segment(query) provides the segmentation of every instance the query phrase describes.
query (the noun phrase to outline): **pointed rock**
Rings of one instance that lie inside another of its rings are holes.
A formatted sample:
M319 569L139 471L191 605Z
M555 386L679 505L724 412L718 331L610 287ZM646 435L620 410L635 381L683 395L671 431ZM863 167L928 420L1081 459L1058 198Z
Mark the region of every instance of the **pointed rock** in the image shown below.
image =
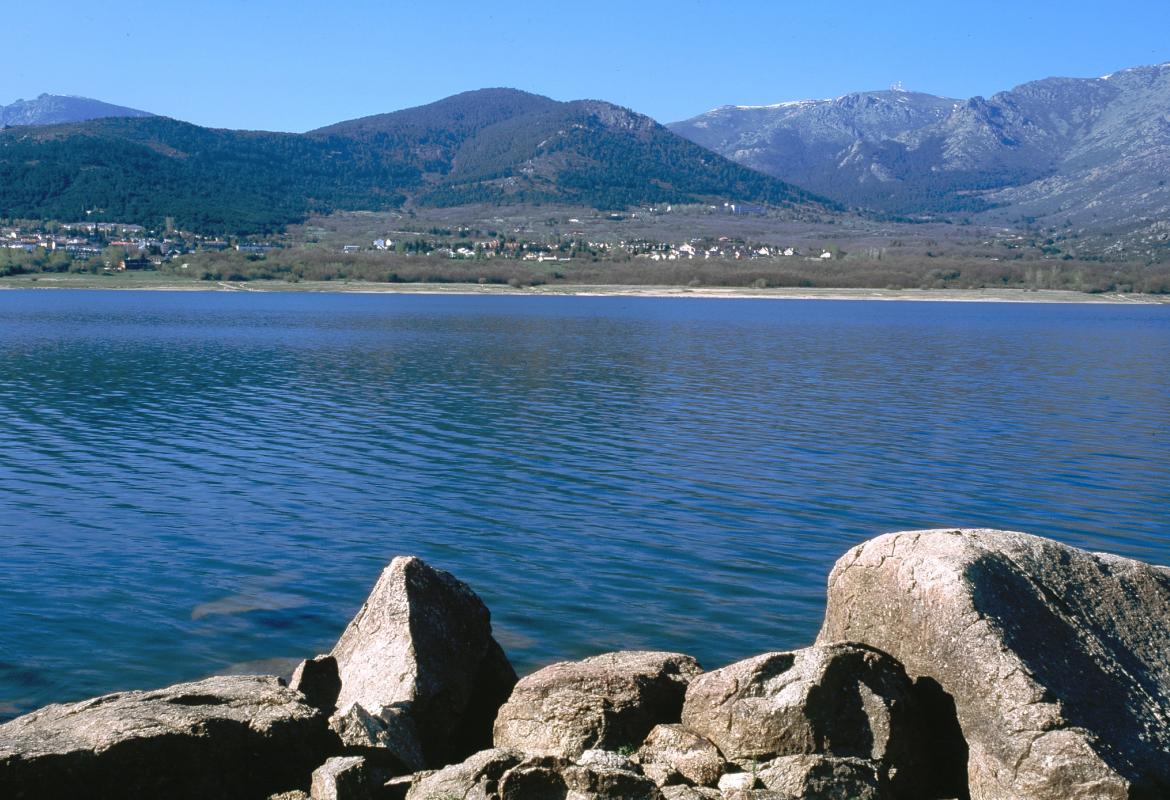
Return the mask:
M440 766L458 761L491 745L491 730L497 709L508 697L516 681L515 673L491 633L490 613L477 594L449 573L431 568L416 557L398 557L383 572L367 600L330 653L337 661L342 686L337 699L338 713L345 714L356 703L369 710L391 706L406 710L417 729L420 747L427 765Z

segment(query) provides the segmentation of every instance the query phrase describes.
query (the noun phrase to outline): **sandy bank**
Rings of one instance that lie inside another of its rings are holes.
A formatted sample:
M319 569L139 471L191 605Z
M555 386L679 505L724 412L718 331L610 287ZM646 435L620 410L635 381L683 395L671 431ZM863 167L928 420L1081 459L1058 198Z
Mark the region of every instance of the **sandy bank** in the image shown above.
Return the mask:
M1063 290L991 289L920 289L802 288L706 287L598 284L563 284L518 288L508 286L455 283L419 283L385 284L356 281L289 282L277 281L233 282L206 282L170 278L145 274L111 276L53 275L19 276L0 278L0 289L82 289L160 291L247 292L323 292L381 294L552 296L757 299L806 300L868 300L958 302L1107 303L1170 304L1170 295L1102 293L1094 294Z

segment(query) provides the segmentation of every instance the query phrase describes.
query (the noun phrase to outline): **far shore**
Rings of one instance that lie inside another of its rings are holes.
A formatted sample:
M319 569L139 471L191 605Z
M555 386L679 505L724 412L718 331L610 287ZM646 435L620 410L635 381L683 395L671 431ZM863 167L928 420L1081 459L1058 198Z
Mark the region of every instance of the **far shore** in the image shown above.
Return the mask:
M803 300L858 300L976 302L1170 304L1170 295L1127 293L1088 293L1064 290L998 288L970 289L905 289L784 287L778 288L596 284L549 284L520 288L497 284L451 283L380 283L344 280L288 282L271 280L242 282L185 280L144 274L109 276L38 274L0 278L0 289L70 289L138 291L259 292L319 292L381 294L549 296L759 299Z

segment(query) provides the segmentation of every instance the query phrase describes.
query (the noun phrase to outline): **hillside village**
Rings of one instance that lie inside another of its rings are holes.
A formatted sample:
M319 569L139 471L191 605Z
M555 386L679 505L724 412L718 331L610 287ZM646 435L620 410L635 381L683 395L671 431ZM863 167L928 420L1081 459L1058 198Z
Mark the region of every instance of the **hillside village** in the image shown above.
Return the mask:
M539 263L572 261L575 257L596 260L635 258L656 261L704 260L717 259L742 260L797 258L809 260L828 260L834 257L833 251L818 247L799 251L795 248L746 242L728 237L697 237L681 243L664 242L651 239L622 240L615 242L585 240L575 233L535 240L496 237L450 241L450 237L417 238L405 240L388 237L376 239L368 246L350 244L342 246L342 252L348 254L363 252L391 252L467 260L507 258Z
M178 231L151 231L139 225L118 223L35 223L0 226L0 274L13 274L41 272L118 272L130 270L154 270L185 256L234 252L251 261L260 261L274 251L301 247L339 251L342 257L361 254L463 260L509 259L540 264L569 262L641 259L655 262L664 261L708 260L747 261L788 259L831 260L836 253L822 247L783 247L724 236L698 236L677 243L649 238L609 241L587 239L583 230L539 235L520 227L507 236L494 231L433 228L426 232L397 231L364 244L343 244L338 247L317 242L273 241L259 242L244 238L223 238Z
M0 225L0 252L5 256L0 263L0 274L13 274L23 271L115 271L155 269L178 257L201 252L219 252L232 249L245 253L262 255L276 248L275 244L228 240L186 232L172 231L161 233L147 230L143 226L125 223L26 223L19 225Z

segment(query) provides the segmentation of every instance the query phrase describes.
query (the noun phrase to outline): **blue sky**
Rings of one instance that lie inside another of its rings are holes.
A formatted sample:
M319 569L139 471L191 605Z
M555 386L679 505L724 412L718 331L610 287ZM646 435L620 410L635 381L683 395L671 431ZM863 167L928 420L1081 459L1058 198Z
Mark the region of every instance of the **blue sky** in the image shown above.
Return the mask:
M103 3L9 3L1 19L7 35L0 39L0 104L46 92L89 96L212 126L301 131L345 119L417 105L475 87L513 86L564 100L589 97L614 101L665 122L685 118L725 103L759 104L885 87L899 81L908 89L959 97L991 93L1050 75L1093 77L1129 66L1170 61L1170 5L1167 0L961 3L911 1L895 3L761 0L649 2L404 2L273 0L107 0Z

